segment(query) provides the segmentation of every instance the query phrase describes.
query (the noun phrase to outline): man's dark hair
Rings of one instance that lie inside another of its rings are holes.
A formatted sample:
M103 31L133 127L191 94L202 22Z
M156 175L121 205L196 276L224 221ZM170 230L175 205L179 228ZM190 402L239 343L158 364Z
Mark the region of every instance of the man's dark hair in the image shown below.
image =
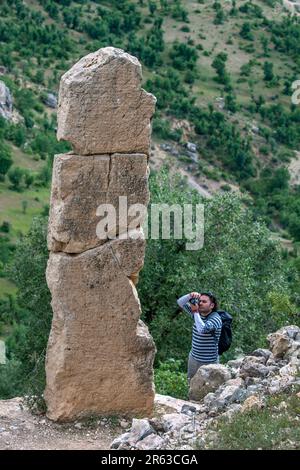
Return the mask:
M218 309L218 303L217 299L213 293L211 292L201 292L200 295L205 295L209 297L210 299L214 304L214 311L217 311Z

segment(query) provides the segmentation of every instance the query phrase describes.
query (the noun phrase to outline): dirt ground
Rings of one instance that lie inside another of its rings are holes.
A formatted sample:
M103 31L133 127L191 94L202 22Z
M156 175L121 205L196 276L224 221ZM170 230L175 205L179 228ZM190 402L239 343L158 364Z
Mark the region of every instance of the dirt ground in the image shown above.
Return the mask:
M127 430L123 428L118 423L111 423L109 419L104 418L88 422L78 422L66 424L60 424L54 423L49 420L43 415L33 415L25 409L21 398L16 398L8 400L0 400L0 450L106 450L110 449L110 445L113 439ZM128 421L128 429L131 425Z

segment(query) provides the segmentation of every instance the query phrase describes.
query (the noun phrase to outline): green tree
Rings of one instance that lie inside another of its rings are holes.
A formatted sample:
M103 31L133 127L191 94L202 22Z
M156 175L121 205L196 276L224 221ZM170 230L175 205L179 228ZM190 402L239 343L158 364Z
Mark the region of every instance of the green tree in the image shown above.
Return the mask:
M189 67L191 69L195 69L198 56L197 49L184 43L180 43L175 41L170 52L170 56L172 60L172 63L175 68L179 70L185 70Z
M250 23L249 22L244 22L240 31L240 36L245 39L251 41L255 40L254 39L254 36L252 31L252 27Z
M22 200L22 210L23 214L27 214L26 213L28 206L28 201L26 200Z
M234 94L230 93L225 96L225 108L234 113L238 110L238 105L236 100L236 96Z
M212 63L212 67L216 70L217 76L217 81L222 84L227 85L229 85L230 81L230 78L226 70L226 62L228 58L228 54L222 52L218 54L217 54Z
M12 185L12 189L15 190L20 190L23 177L24 173L24 170L21 168L17 166L12 168L11 168L8 173L8 177Z
M10 148L0 140L0 178L5 176L10 168L13 162L12 159Z
M47 220L44 216L34 219L28 235L18 242L13 264L10 270L10 275L18 287L17 304L11 306L8 315L15 318L14 326L11 333L6 342L8 360L7 364L0 369L0 384L2 383L0 390L2 397L14 396L29 393L41 396L45 385L45 351L50 329L52 314L50 303L51 297L46 283L45 274L48 257L46 238L47 234ZM5 390L2 382L6 383Z
M274 291L288 293L287 275L278 245L271 238L268 230L261 222L255 222L250 211L246 210L241 200L236 196L230 193L203 200L195 191L186 187L179 176L170 178L169 172L165 169L151 177L151 203L183 204L187 203L198 204L202 202L205 206L205 222L204 245L202 249L194 251L187 251L185 246L186 240L148 240L144 267L141 272L138 287L144 319L149 325L158 349L156 360L164 362L168 357L185 361L190 347L192 325L188 317L177 308L176 299L185 293L193 291L212 290L219 296L221 306L233 314L234 320L234 344L227 357L234 356L235 349L241 348L244 352L249 352L259 346L263 345L266 335L288 321L288 317L278 319L270 314L266 300L268 293Z
M273 63L265 61L263 66L264 72L264 80L268 82L272 81L274 78L273 67Z

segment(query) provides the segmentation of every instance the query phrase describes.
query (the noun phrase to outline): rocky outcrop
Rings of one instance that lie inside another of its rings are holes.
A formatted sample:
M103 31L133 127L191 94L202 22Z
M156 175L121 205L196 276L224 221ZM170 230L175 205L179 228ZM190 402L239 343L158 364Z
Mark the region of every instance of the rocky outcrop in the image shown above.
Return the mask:
M124 434L113 441L111 447L115 449L180 449L185 450L198 448L205 443L213 425L220 417L232 420L237 413L245 413L263 409L266 405L266 398L271 395L288 392L295 386L300 387L300 347L299 340L300 328L296 326L287 326L269 336L270 349L257 349L250 355L229 361L227 365L209 365L200 367L196 375L191 382L192 396L197 397L197 401L185 401L165 396L157 395L155 401L155 417L150 418L147 423L143 420L143 427L151 426L152 432L147 438L134 434L134 426Z
M0 80L0 116L6 120L12 122L13 124L17 124L24 121L24 119L19 113L13 105L13 98L10 90L4 82ZM0 67L0 74L1 76L1 65Z
M13 106L12 96L9 89L3 81L0 81L0 116L7 120L11 120L12 118Z
M149 200L148 177L148 151L150 140L150 119L154 110L155 97L140 89L141 69L137 59L118 49L104 48L83 58L62 77L59 98L58 121L58 137L70 140L75 151L54 157L48 237L49 258L46 276L52 296L53 320L47 349L45 398L48 418L58 421L68 421L91 414L112 415L151 415L154 403L153 366L155 347L147 328L140 319L141 309L135 285L144 262L145 242L141 226L146 214ZM145 210L137 213L127 210L137 204ZM116 219L106 219L106 214L112 208Z
M43 97L43 101L45 105L51 108L55 109L57 106L57 97L52 93L48 93Z

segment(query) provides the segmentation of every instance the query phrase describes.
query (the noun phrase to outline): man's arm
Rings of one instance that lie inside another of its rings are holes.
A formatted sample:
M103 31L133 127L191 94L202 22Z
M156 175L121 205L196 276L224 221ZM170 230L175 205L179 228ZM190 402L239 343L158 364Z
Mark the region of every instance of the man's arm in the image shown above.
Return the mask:
M177 300L178 305L182 308L184 308L184 305L192 298L200 298L200 294L196 292L192 292L183 296L178 299Z
M177 303L192 319L194 316L192 310L188 302L189 302L190 298L191 298L191 294L187 294L177 299Z
M183 310L185 306L185 304L187 304L188 303L191 297L191 293L187 294L183 296L178 299L177 298L177 303Z
M199 296L201 295L195 292L193 292L188 294L187 294L177 299L177 304L187 313L193 318L194 317L194 313L189 304L189 300L192 298L194 298Z
M202 334L206 332L205 329L205 324L203 320L201 318L198 312L195 312L194 315L194 317L196 328L198 332L198 333Z
M203 320L202 320L199 314L200 313L195 313L194 316L196 326L198 333L202 334L204 333L208 333L215 334L216 330L221 327L217 319L208 320L205 324Z

